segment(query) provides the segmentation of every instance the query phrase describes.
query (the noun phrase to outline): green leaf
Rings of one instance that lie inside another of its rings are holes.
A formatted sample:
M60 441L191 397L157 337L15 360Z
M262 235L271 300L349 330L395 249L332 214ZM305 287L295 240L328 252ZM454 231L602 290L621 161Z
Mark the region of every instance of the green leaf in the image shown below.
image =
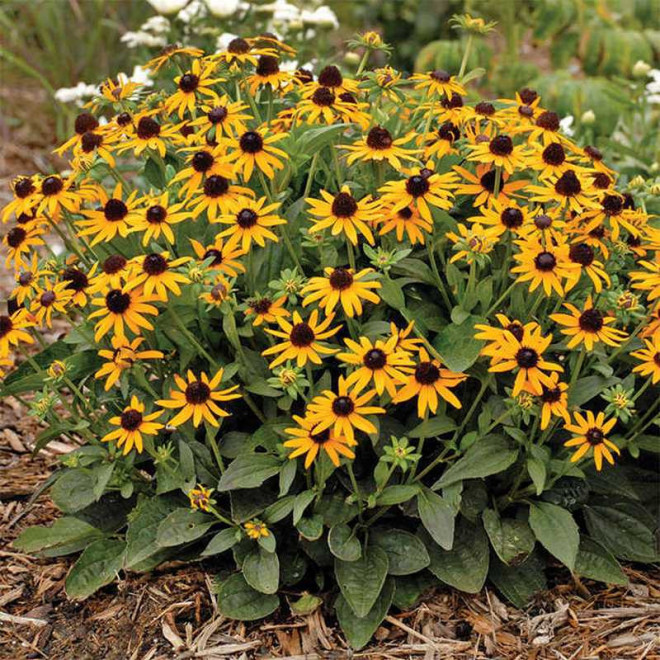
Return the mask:
M380 624L386 616L392 603L395 591L395 584L393 579L387 579L376 601L366 615L362 617L356 616L350 605L341 593L335 603L335 610L338 622L351 647L356 650L363 648L371 639Z
M244 621L250 621L263 618L273 613L279 606L279 597L274 594L264 594L252 588L246 581L241 573L236 573L221 583L217 598L219 612L229 618Z
M104 536L102 531L86 522L74 517L66 516L55 521L50 527L40 526L35 526L25 529L13 543L14 547L23 552L51 557L61 556L79 551L94 541Z
M328 537L328 545L330 550L334 556L343 561L351 562L356 561L361 557L362 551L361 545L359 540L349 526L345 524L340 524L332 527L329 532Z
M377 292L380 296L388 305L394 309L399 310L405 307L405 297L401 286L397 281L387 278L383 278L381 281L381 287Z
M570 388L568 396L568 404L571 408L582 406L596 396L597 396L607 388L619 382L619 379L615 377L606 378L599 375L594 375L581 378L579 378L574 385Z
M156 537L156 544L161 547L169 547L179 545L193 541L204 535L217 521L216 519L203 512L193 510L189 508L179 508L172 512L159 524Z
M531 479L536 489L536 494L539 495L543 492L546 480L546 467L544 462L537 458L533 457L527 457L527 469Z
M643 514L634 503L618 502L614 502L601 505L588 505L583 508L587 528L591 537L614 555L621 559L648 563L658 561L658 553L656 547L654 532L648 524Z
M56 506L64 513L72 513L83 509L93 503L96 499L94 492L95 481L91 472L84 469L70 469L63 473L56 481L51 490L51 497Z
M308 506L311 504L315 496L315 492L312 490L306 490L295 496L293 508L293 521L294 527L299 522Z
M395 579L396 587L395 597L393 603L398 609L405 610L413 608L420 600L424 593L432 588L437 587L437 579L427 570L407 576L398 577Z
M376 499L376 504L380 506L389 506L403 503L408 501L414 497L419 493L419 487L412 485L394 485L386 487Z
M160 190L164 189L167 185L164 174L160 166L154 159L148 158L145 165L143 173L146 180L155 187Z
M465 518L461 517L458 522L452 550L444 550L431 542L427 546L430 558L429 570L440 580L462 591L470 593L478 593L484 585L488 573L489 561L489 551L488 540L481 524L473 524Z
M220 554L230 549L239 542L239 538L236 529L232 528L228 528L219 532L214 536L201 554L203 556L208 556Z
M447 325L440 331L433 342L434 347L440 355L447 368L456 372L462 372L472 366L477 359L483 345L482 341L474 339L474 324L486 323L486 319L478 316L470 315L460 325L454 324Z
M455 510L440 495L428 489L425 489L418 495L417 500L420 517L424 526L436 543L446 550L451 550L454 540Z
M575 572L580 576L609 584L628 585L628 579L622 569L615 557L606 549L589 537L582 535L575 567Z
M407 437L412 439L424 437L427 438L436 437L453 430L456 429L456 424L452 419L445 415L438 415L422 422L415 427L410 431L406 433Z
M530 504L529 523L536 537L545 548L571 570L575 569L575 563L579 546L579 529L570 512L563 508L547 502L535 502Z
M296 526L296 528L303 537L304 538L310 541L318 540L323 534L323 517L319 514L313 514L315 515L302 517Z
M125 549L126 545L124 541L113 539L101 539L88 546L71 569L65 581L65 588L69 598L83 600L102 587L112 582L123 563Z
M322 605L324 599L307 593L302 595L299 599L290 603L291 612L295 615L300 616L306 616L313 613L315 611Z
M279 472L281 464L276 457L263 453L239 456L229 465L221 477L217 491L224 492L238 489L257 488L265 481Z
M419 538L407 531L389 528L379 528L370 532L369 542L385 551L388 557L389 565L388 574L396 576L403 576L415 573L424 569L430 564L430 558L425 546Z
M335 573L340 590L352 610L357 617L366 617L369 612L374 605L384 585L388 570L388 558L386 553L378 547L366 547L362 557L356 561L347 562L335 558Z
M242 571L246 581L251 587L264 594L276 594L279 584L279 561L276 552L268 552L260 547L256 547L245 559L242 566Z
M533 550L535 543L535 536L526 521L510 518L500 518L497 512L491 509L483 511L482 518L484 527L493 548L502 562L513 565L522 563Z
M516 461L518 454L518 449L512 447L507 439L498 435L487 435L470 446L462 458L446 470L439 480L433 484L432 489L437 490L464 479L481 478L504 471Z
M293 510L295 500L295 496L291 495L292 496L281 497L264 511L263 516L263 520L267 523L274 524L286 518Z
M494 554L491 559L490 568L488 577L502 594L515 606L519 608L525 608L537 592L548 589L543 570L543 563L535 552L524 562L517 566L510 566L502 562Z

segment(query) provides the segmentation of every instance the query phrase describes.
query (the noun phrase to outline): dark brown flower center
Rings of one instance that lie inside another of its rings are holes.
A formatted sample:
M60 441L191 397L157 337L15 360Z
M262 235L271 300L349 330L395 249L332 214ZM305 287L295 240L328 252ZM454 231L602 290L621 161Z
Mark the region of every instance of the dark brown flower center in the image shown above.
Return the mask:
M375 348L364 354L363 361L364 365L369 369L374 370L378 370L384 368L387 363L387 355L383 350Z
M337 396L332 403L332 410L335 415L342 417L346 417L350 415L355 410L355 405L353 401L350 397L346 396Z
M222 123L226 119L228 115L228 111L226 107L222 106L216 106L211 110L207 113L207 117L210 123L214 124Z
M547 251L543 251L538 254L534 259L535 265L538 271L547 272L553 271L557 264L556 257L552 253Z
M592 230L589 232L589 236L596 239L602 239L605 235L605 229L602 225L597 227L596 227Z
M584 151L592 160L596 161L600 161L603 159L603 155L601 151L597 148L593 146L588 145L584 147Z
M406 190L413 198L421 197L429 191L430 187L427 178L419 175L414 175L406 180Z
M496 156L507 156L511 154L513 150L513 143L510 137L505 135L498 135L490 141L489 149L492 154Z
M586 439L590 445L594 446L602 443L605 437L603 431L597 427L593 427L588 429L585 435Z
M239 37L231 40L228 46L228 52L235 54L244 54L248 53L250 49L250 44L244 39Z
M653 360L655 364L659 367L660 367L660 352L656 352L653 357Z
M392 146L393 140L391 135L388 130L380 126L376 126L369 131L366 141L367 146L374 150L384 150L388 149Z
M541 230L545 230L551 227L553 223L553 221L551 217L545 214L540 214L535 217L534 222L536 227Z
M339 69L333 65L326 66L319 74L318 79L319 85L326 87L340 87L343 83L343 77Z
M84 153L90 153L92 152L103 144L103 139L102 135L90 131L83 134L81 138L81 148Z
M216 198L226 194L229 189L229 181L224 177L217 175L212 175L205 180L203 188L205 195L212 198Z
M89 286L89 281L87 275L82 271L73 267L71 267L66 269L62 275L62 279L68 282L66 289L78 292L83 291Z
M529 118L533 117L534 113L534 109L528 105L520 105L518 108L518 113L522 116L528 118Z
M440 370L432 361L423 361L418 364L415 370L414 375L417 382L423 385L433 385L440 377Z
M454 109L462 107L464 105L462 96L456 93L452 93L451 97L444 96L441 101L442 106L447 109Z
M579 325L582 331L593 333L597 333L602 329L604 324L603 320L603 316L599 310L593 308L583 311L579 318Z
M153 205L148 208L146 212L146 218L148 223L153 224L158 224L163 223L166 219L168 214L166 209L160 205Z
M222 252L214 248L210 248L212 249L207 250L202 258L203 262L212 257L212 261L210 262L210 266L218 266L222 264L223 260Z
M438 69L430 73L430 78L440 83L449 83L451 76L447 71Z
M191 162L193 169L197 172L202 173L207 171L213 166L214 162L214 158L212 154L207 151L203 150L197 152L194 154Z
M413 216L413 212L411 208L409 207L405 207L401 209L400 209L397 214L399 218L403 219L404 220L408 220Z
M495 114L496 110L494 106L490 103L481 101L475 105L475 112L483 116L491 116Z
M595 253L592 247L586 243L577 243L570 246L569 256L572 261L586 267L591 265L595 258Z
M451 143L459 139L461 135L460 130L456 125L449 121L442 124L438 129L437 133L439 138L447 141Z
M24 287L30 285L34 280L34 276L31 272L27 271L28 272L23 272L19 275L18 280L19 285Z
M121 112L116 118L117 124L122 127L127 125L132 122L132 118L130 114L126 112Z
M21 227L14 227L7 233L6 237L7 245L15 250L17 248L23 243L27 236L26 230Z
M51 306L56 300L56 295L54 291L48 290L43 293L40 297L40 304L45 307Z
M524 104L529 105L533 103L538 97L538 93L534 90L529 88L522 88L518 94L521 100Z
M527 369L531 369L537 366L539 361L539 357L538 353L534 349L528 348L523 347L517 351L516 356L516 360L520 368Z
M331 106L335 101L335 95L330 88L326 87L320 87L315 90L312 96L312 100L315 105L322 107L326 107Z
M210 293L211 298L216 301L221 302L226 297L227 293L227 287L221 283L217 283L212 289Z
M484 190L490 193L494 193L496 176L495 170L490 170L482 175L480 179L480 183Z
M339 95L339 99L344 102L350 104L356 104L357 100L354 95L349 92L344 92Z
M620 196L616 195L612 195L606 194L603 199L601 205L603 209L608 216L616 216L620 215L623 209L623 200Z
M339 267L334 269L329 278L330 285L333 289L341 291L350 287L353 283L354 279L352 274L347 269Z
M551 143L542 151L542 159L547 165L556 166L563 164L566 158L564 148L558 143Z
M560 125L559 116L554 112L546 111L541 113L538 117L535 124L545 130L555 132L559 130Z
M326 429L318 433L311 433L309 437L310 437L313 442L317 444L322 445L328 442L330 435L330 429Z
M23 199L35 192L35 186L33 182L30 178L25 177L19 179L15 182L13 187L16 197Z
M240 141L240 147L243 152L253 154L260 152L263 148L263 140L260 134L255 131L248 131L241 136Z
M273 303L269 298L265 297L264 298L251 300L249 304L256 314L260 314L262 315L268 313Z
M309 346L315 341L315 334L311 327L304 322L293 325L289 338L292 345L300 348Z
M134 431L138 429L142 423L143 419L143 415L138 410L130 408L132 409L125 410L121 415L120 422L122 428L127 431Z
M277 57L266 55L261 55L256 68L256 74L261 77L266 77L277 74L280 71L279 66L279 61Z
M74 130L78 135L82 135L89 131L94 131L99 125L98 120L90 113L84 112L77 116L74 123Z
M352 195L345 192L340 192L334 198L331 209L333 215L337 217L347 218L353 216L358 209L358 204Z
M520 342L522 341L524 334L524 328L521 323L515 322L511 322L505 329L508 331Z
M187 385L185 392L185 397L188 404L193 405L201 405L205 403L210 399L211 393L210 387L205 383L201 381L195 381Z
M112 275L117 273L121 271L127 264L127 260L121 255L116 254L110 256L103 262L102 269L104 273L108 275Z
M13 323L10 317L5 315L0 315L0 338L4 337L12 331L13 327Z
M197 88L199 84L199 77L191 73L187 73L182 75L178 83L179 89L185 93L193 93Z
M44 195L49 196L57 195L63 188L64 184L61 178L56 176L49 176L43 180L41 186L41 190Z
M569 170L562 174L555 184L555 191L560 195L567 197L578 195L582 190L581 184L577 176L573 170Z
M122 292L121 290L113 289L106 296L106 306L109 311L115 314L122 314L127 311L130 306L131 302L130 294Z
M562 392L559 387L548 388L542 384L542 393L541 398L544 403L555 403L560 401Z
M255 211L251 209L241 209L236 215L236 221L239 227L243 229L248 229L255 226L257 224L259 217Z
M137 132L137 136L143 140L147 140L156 137L160 134L161 128L160 124L157 121L150 117L143 117L138 121Z
M151 276L161 275L168 270L168 261L161 254L153 253L146 256L143 260L142 266L144 272Z
M314 78L313 74L309 71L303 68L299 68L294 74L296 79L303 84L307 84L308 83L313 82Z
M518 228L522 226L524 218L522 213L518 208L508 207L502 211L500 218L503 225L509 229L513 229Z
M610 187L612 181L609 176L602 172L598 172L592 175L594 187L600 190L604 190Z
M121 200L112 198L105 204L103 211L106 219L111 222L115 222L123 220L128 213L128 209L125 203Z

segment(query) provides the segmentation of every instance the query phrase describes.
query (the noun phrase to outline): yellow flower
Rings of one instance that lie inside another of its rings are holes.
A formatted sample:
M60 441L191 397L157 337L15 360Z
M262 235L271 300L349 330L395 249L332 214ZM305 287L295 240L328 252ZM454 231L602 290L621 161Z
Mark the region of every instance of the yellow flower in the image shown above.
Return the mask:
M474 197L471 203L475 206L481 206L493 198L504 203L508 203L510 196L520 196L521 189L527 189L529 182L525 180L509 181L510 176L506 171L501 171L500 182L497 197L495 197L495 189L496 175L495 168L485 164L481 164L476 166L476 174L473 174L464 168L457 165L452 168L466 181L457 183L454 193L458 195L469 195Z
M412 139L412 132L398 139L393 138L388 130L380 126L373 126L366 136L349 145L339 145L351 153L347 156L347 164L350 165L359 160L364 162L373 161L379 162L386 161L398 171L402 166L401 160L416 161L415 155L419 150L402 148L407 143Z
M204 246L199 242L194 239L190 239L191 244L197 257L200 262L210 260L208 268L219 271L233 277L238 277L239 272L245 272L245 266L236 260L245 254L241 247L236 247L230 248L224 243L223 239L216 236L215 241L211 244Z
M577 451L571 456L571 462L577 462L592 449L595 464L598 471L602 469L603 456L611 465L615 464L611 451L620 454L619 448L606 437L616 423L616 417L605 422L605 415L601 411L596 417L592 411L586 411L586 418L578 412L574 413L576 424L566 424L565 428L576 436L564 443L565 447L577 447Z
M406 206L395 210L391 208L385 211L385 217L376 221L384 223L378 235L385 235L395 230L397 242L401 242L405 233L413 246L419 243L424 245L425 241L425 235L431 232L433 228L432 223L422 217L417 209L409 206Z
M489 142L480 142L474 145L470 144L466 145L470 153L468 160L499 167L510 174L512 174L517 170L521 170L525 168L527 164L527 153L524 145L514 145L510 136L503 134L499 134L491 139Z
M232 102L227 95L223 95L212 104L204 105L200 108L203 115L190 122L191 127L199 126L210 137L216 140L224 135L231 136L245 133L247 129L246 122L252 119L251 115L243 113L249 107L240 101Z
M146 319L144 315L158 315L158 309L152 305L147 304L153 300L139 292L127 289L125 285L122 289L112 289L103 297L91 300L92 305L100 308L89 315L89 319L100 318L95 327L95 342L99 340L112 330L115 335L121 338L125 337L125 324L135 335L141 335L141 329L153 330L153 325Z
M469 217L467 218L468 222L475 222L485 226L496 236L500 236L508 231L514 234L524 233L529 221L526 207L522 207L512 200L509 200L507 204L497 200L492 200L489 204L482 206L480 209L482 215Z
M544 430L549 426L550 420L552 415L563 418L566 423L570 423L570 416L568 410L568 397L567 392L568 388L567 384L559 381L559 376L556 372L550 373L550 378L553 384L549 386L542 384L542 393L540 396L542 404L540 429Z
M185 196L187 200L203 186L212 177L220 177L228 181L234 178L234 166L229 163L221 146L211 149L194 146L180 149L181 153L191 152L186 159L189 166L182 169L173 177L170 183L172 184L184 181L179 192L179 197Z
M191 489L188 493L191 508L204 511L209 512L214 502L211 498L211 495L214 489L210 489L206 488L200 484L198 484L197 488Z
M247 84L250 94L255 95L260 87L269 86L272 91L285 89L291 85L293 80L293 75L287 72L281 71L279 65L280 61L278 57L271 55L260 55L255 70L254 74L248 77Z
M288 153L272 145L277 142L288 137L287 133L268 134L266 130L251 130L243 133L239 136L234 136L227 139L228 160L235 163L237 172L241 173L245 183L250 180L255 167L264 173L269 179L273 179L275 175L275 170L280 170L284 168L283 161L289 158Z
M30 254L36 246L45 245L42 238L44 231L38 226L34 226L25 227L18 225L9 230L2 240L3 245L7 248L7 256L5 260L5 267L9 268L13 266L15 270L28 267L29 260L25 260Z
M567 207L578 214L586 210L594 208L597 204L593 198L593 190L584 176L575 169L568 169L560 176L553 176L539 182L539 185L528 185L526 191L531 194L530 201L535 201L545 204L557 203L561 208Z
M293 419L299 426L286 428L285 433L294 437L283 442L283 447L294 449L287 458L292 459L305 455L304 468L308 469L321 451L326 453L334 465L338 467L340 463L340 455L353 460L356 454L348 447L355 446L357 442L337 433L332 429L328 429L318 432L314 430L315 422L308 418L294 415Z
M265 524L257 519L253 520L245 523L244 527L246 533L248 537L254 540L257 540L262 537L266 537L270 536L270 532Z
M443 70L438 69L427 73L417 73L411 76L410 80L415 83L414 89L423 90L427 97L441 97L445 96L450 98L454 93L465 96L467 93L464 87L457 81L456 77Z
M135 156L139 156L147 149L155 151L164 159L168 145L177 145L185 141L180 132L181 124L162 124L154 118L160 110L155 110L145 110L133 116L133 123L128 126L128 139L124 141L118 149L119 153L132 149Z
M328 314L326 319L319 324L318 319L318 310L314 310L307 321L303 321L298 311L293 311L293 324L281 317L276 318L281 330L265 329L270 334L285 340L263 351L261 355L268 356L280 353L278 357L269 364L271 369L289 360L296 360L297 364L302 367L309 361L316 364L321 364L322 360L319 354L326 355L336 353L338 349L331 349L321 342L336 334L340 330L341 326L328 329L334 318L334 314Z
M34 344L34 339L26 330L27 328L34 327L35 324L26 309L19 309L10 315L0 315L0 358L6 358L9 354L10 347L17 347L21 341L28 344Z
M159 240L161 232L170 244L175 244L175 238L171 226L190 219L191 215L183 210L183 203L169 205L169 195L166 191L159 196L145 196L139 200L140 207L139 212L132 216L129 233L142 232L142 245L146 246L153 240Z
M648 376L652 378L652 382L654 385L660 381L660 330L656 330L650 339L642 339L646 347L639 350L631 352L631 356L641 361L643 363L634 367L633 371L639 373L644 377Z
M326 277L312 277L301 292L305 297L302 304L305 306L318 301L320 308L324 310L326 314L330 314L340 302L347 317L361 316L363 310L362 299L378 305L380 298L370 289L379 289L382 285L377 281L365 279L374 273L373 269L367 268L356 273L351 269L340 267L335 268L329 267L324 269Z
M144 66L145 69L149 69L155 73L165 64L178 55L186 55L192 57L200 57L204 54L203 50L189 46L185 47L184 47L175 44L167 46L156 56L148 61Z
M648 291L648 300L652 301L660 297L660 261L653 263L649 261L640 261L639 264L649 272L641 271L635 271L630 273L630 277L633 281L632 288Z
M205 421L215 427L219 426L217 417L226 417L231 414L218 406L216 402L224 402L242 397L236 392L238 385L222 390L217 389L222 380L223 372L222 367L210 381L205 372L198 377L191 371L187 371L187 382L180 375L175 375L174 379L178 390L172 389L170 393L170 399L160 400L156 403L168 409L181 409L179 413L168 422L172 426L180 426L192 418L195 428Z
M268 323L275 323L278 317L289 317L289 312L283 306L288 296L283 296L275 300L265 296L250 298L245 314L248 317L254 317L252 322L254 326L258 326L265 322Z
M138 337L130 341L125 337L113 336L111 340L112 350L104 349L98 351L98 355L106 361L95 374L96 379L107 378L103 389L108 392L119 380L124 371L133 367L137 361L148 359L162 359L165 355L159 350L139 350L141 345L145 341L145 337Z
M176 112L181 119L187 113L193 114L200 96L213 101L218 100L218 96L212 87L218 83L223 82L224 78L213 78L215 64L202 63L198 58L192 61L191 70L175 78L174 81L177 86L177 91L165 100L164 108L170 114Z
M165 302L168 300L168 291L177 296L181 296L181 290L179 284L190 284L190 279L181 273L174 272L174 269L191 260L191 257L181 257L170 261L169 251L161 253L151 253L144 256L135 257L133 261L136 267L133 275L123 289L129 291L140 287L144 295L153 299Z
M49 280L45 280L43 288L38 291L30 306L30 310L37 324L42 325L45 323L48 327L52 327L52 316L53 312L57 312L61 314L66 314L66 309L74 293L67 289L67 282L63 282L53 283Z
M123 455L128 454L134 447L139 454L143 451L143 435L155 435L163 428L163 424L153 421L163 414L162 410L146 415L143 414L145 410L144 404L139 401L136 396L132 396L129 406L125 407L121 415L113 417L109 420L111 425L119 427L105 435L101 440L105 442L116 441L118 448L123 447Z

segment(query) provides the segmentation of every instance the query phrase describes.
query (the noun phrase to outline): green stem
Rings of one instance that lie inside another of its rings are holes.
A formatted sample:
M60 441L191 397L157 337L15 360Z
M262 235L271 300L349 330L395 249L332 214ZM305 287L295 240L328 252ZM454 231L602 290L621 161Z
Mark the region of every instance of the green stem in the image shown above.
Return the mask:
M353 490L355 495L357 499L359 510L359 518L362 522L363 502L361 492L354 474L352 463L349 462L347 465L347 469Z
M213 369L217 370L218 366L218 362L214 359L198 341L195 336L191 333L176 313L170 307L169 314L177 326L190 342L199 352L199 353L205 357Z
M452 305L447 292L444 286L440 273L439 273L435 256L435 233L433 232L426 242L427 251L432 271L436 280L436 286L442 297L448 311L451 313Z
M642 396L642 395L650 385L651 383L651 378L649 377L644 384L635 395L632 399L632 402L634 402L639 398Z
M500 305L508 296L517 282L514 280L511 284L498 299L490 308L486 313L486 317L489 317Z
M360 76L364 69L367 63L370 53L370 49L367 48L364 53L362 57L355 75L357 77L356 78Z
M569 388L572 388L577 380L581 371L586 354L584 347L582 347L579 353L575 366L571 375L571 379L569 384Z
M647 320L645 317L635 328L632 333L628 336L624 342L620 344L618 348L612 353L606 361L606 365L610 363L619 355L647 324Z
M311 190L319 156L319 152L317 151L312 158L308 174L305 188L303 194L303 198L305 199L309 197Z
M469 56L471 51L473 40L473 33L469 33L464 53L462 59L458 75L458 79L462 80L467 64Z

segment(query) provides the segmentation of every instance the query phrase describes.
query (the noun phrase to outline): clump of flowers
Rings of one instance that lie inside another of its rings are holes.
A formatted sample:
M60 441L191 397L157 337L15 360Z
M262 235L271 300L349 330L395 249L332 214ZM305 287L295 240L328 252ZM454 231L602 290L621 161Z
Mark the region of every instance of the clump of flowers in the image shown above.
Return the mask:
M595 146L577 144L561 131L558 117L531 88L520 90L515 99L479 100L468 96L469 75L436 70L406 78L394 70L367 71L372 51L389 52L375 34L356 39L365 50L356 76L331 65L291 71L292 49L273 35L235 38L210 56L190 47L169 48L143 65L164 81L149 89L127 80L109 81L102 96L76 118L75 133L60 150L71 162L67 173L18 175L12 182L13 198L3 211L5 253L16 280L9 307L0 314L0 355L4 395L38 392L30 411L48 424L38 446L62 434L80 446L64 462L50 493L71 523L19 539L17 546L53 554L86 548L66 581L69 595L82 598L112 580L118 570L148 570L179 555L237 569L219 585L218 606L227 617L255 620L281 606L276 592L317 589L325 572L339 622L355 647L365 644L391 606L406 607L438 581L477 592L487 579L518 605L531 594L509 584L543 584L543 559L553 557L581 576L615 582L624 579L615 559L657 560L650 519L640 504L655 496L644 484L627 498L607 486L608 470L627 472L630 454L657 449L660 366L660 233ZM69 328L65 336L36 353L55 320ZM637 525L633 548L617 525ZM644 465L632 465L628 483L644 479ZM64 253L49 253L54 238L65 243ZM465 20L466 30L491 29Z

